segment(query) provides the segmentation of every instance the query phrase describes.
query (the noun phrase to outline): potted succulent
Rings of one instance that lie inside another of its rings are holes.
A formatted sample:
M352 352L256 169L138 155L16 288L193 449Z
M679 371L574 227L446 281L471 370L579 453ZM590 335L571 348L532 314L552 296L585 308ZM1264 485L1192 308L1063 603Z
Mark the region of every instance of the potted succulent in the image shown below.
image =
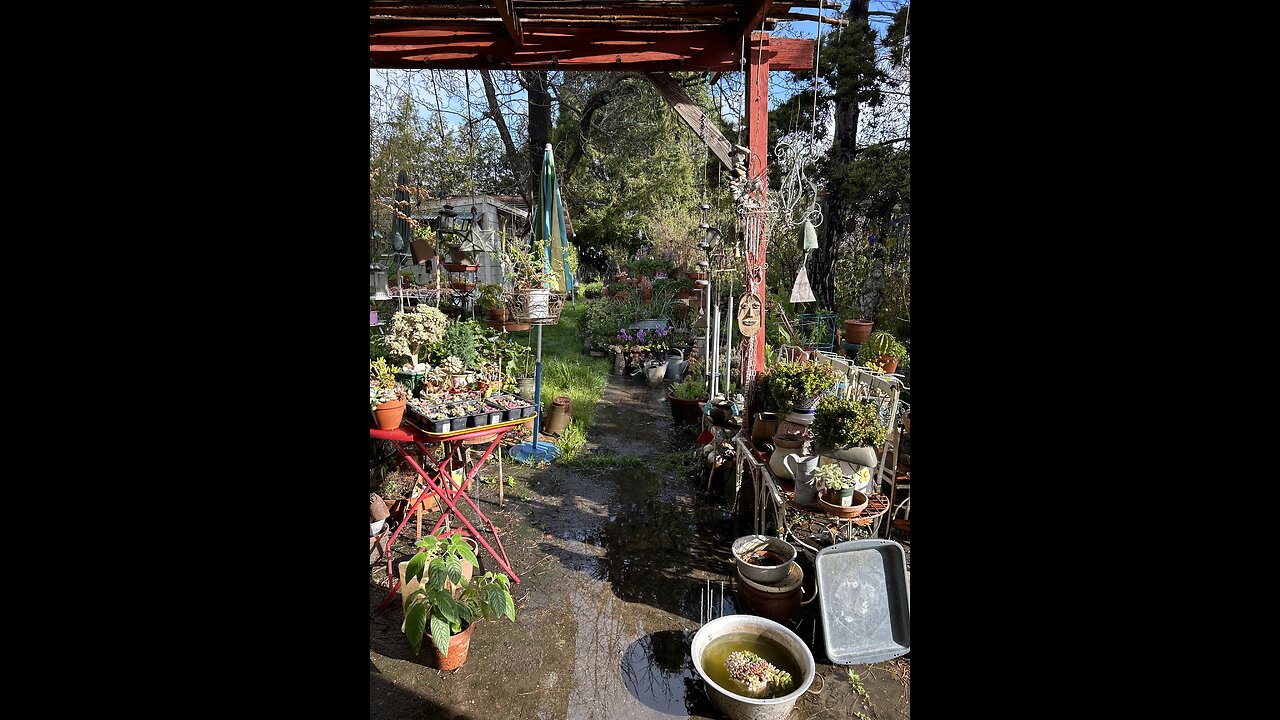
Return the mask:
M698 423L702 412L702 404L706 402L708 398L704 376L692 372L686 379L672 386L668 396L673 421L678 424L685 423Z
M415 373L426 373L427 363L418 361L424 350L441 340L445 334L448 319L439 310L421 302L413 311L396 313L392 318L386 335L384 339L385 345L391 353L408 358L410 362L403 366L405 370Z
M871 334L869 338L860 349L856 359L858 363L867 365L886 373L894 373L900 364L905 367L909 364L908 354L904 345L888 332L876 332Z
M449 378L449 387L454 390L465 387L471 383L471 376L467 374L465 364L463 360L456 356L450 355L441 362L439 367Z
M408 397L408 392L403 386L396 382L394 373L382 357L370 362L370 404L374 419L380 430L392 430L400 427Z
M429 635L440 670L452 670L462 665L467 657L472 630L481 619L494 620L504 617L515 622L515 603L510 594L509 579L504 573L487 572L481 577L464 577L462 562L466 561L474 567L478 562L473 551L461 536L456 535L446 540L430 534L417 543L424 550L410 560L406 569L406 586L411 579L419 582L418 586L406 599L405 619L402 627L415 653L419 652L424 638Z
M446 433L451 431L451 418L440 404L430 402L424 399L411 399L408 404L408 409L421 419L424 430L435 433Z
M819 466L814 473L814 480L815 484L825 489L825 495L820 498L827 504L841 508L841 514L856 514L864 510L870 500L865 494L855 490L855 480L845 476L838 462Z
M887 431L874 404L861 400L828 396L822 399L817 408L812 425L815 441L823 453L854 464L870 467L876 465L878 460L875 448L880 447L885 442Z

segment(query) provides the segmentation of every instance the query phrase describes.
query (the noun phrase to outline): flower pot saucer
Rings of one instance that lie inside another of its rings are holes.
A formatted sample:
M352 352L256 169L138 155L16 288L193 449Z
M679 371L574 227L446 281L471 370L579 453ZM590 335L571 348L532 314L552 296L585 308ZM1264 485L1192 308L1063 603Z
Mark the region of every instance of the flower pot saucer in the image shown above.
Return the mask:
M865 509L869 503L869 498L866 494L859 491L854 491L854 506L848 506L835 505L826 501L822 493L818 493L818 501L823 510L828 514L838 517L845 518L853 518L859 516Z

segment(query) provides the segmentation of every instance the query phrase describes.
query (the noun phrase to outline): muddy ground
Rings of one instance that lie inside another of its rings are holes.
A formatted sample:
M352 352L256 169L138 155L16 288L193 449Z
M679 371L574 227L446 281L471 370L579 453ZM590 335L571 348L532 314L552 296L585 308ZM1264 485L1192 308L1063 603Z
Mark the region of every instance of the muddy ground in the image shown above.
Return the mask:
M517 621L480 622L474 628L467 662L455 672L438 672L429 646L415 657L400 628L403 616L399 597L383 612L376 609L385 596L386 562L371 563L369 598L370 717L382 720L409 718L508 719L723 718L708 700L689 656L689 641L701 622L703 593L711 580L716 615L738 613L729 545L735 537L750 532L721 501L705 492L705 477L690 476L681 461L694 445L693 434L674 429L662 388L652 389L612 375L588 434L593 454L633 457L624 467L527 467L505 460L503 469L515 479L500 510L496 483L479 484L471 495L497 526L520 584L511 586L517 603ZM810 645L819 664L814 684L797 704L790 718L909 718L909 658L851 668L827 664L812 604L791 625ZM412 522L394 548L397 562L410 556L413 536ZM856 671L864 691L856 692L846 673ZM491 458L482 474L497 476L497 463ZM424 530L439 514L427 513ZM490 559L484 569L499 569Z

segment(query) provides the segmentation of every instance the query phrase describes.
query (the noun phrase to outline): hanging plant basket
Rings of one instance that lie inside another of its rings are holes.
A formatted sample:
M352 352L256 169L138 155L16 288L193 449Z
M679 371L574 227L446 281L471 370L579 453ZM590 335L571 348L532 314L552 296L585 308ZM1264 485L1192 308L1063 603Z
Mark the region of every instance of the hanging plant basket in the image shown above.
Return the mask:
M516 322L538 325L556 324L563 309L565 294L542 288L518 289L507 296L506 301L509 317Z

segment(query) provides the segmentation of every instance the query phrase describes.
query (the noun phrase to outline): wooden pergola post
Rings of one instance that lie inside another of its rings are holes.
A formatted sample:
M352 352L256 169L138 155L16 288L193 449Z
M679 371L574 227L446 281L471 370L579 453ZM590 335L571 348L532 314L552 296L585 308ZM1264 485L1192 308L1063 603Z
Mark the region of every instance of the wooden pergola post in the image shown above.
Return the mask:
M759 204L757 210L749 214L746 220L748 240L746 270L749 281L753 283L761 303L761 314L759 330L752 338L753 345L751 356L755 362L744 363L744 382L754 382L754 372L765 368L765 315L767 315L766 262L767 227L765 221L765 208L767 184L768 102L769 54L761 51L768 43L768 35L754 32L747 51L746 108L748 147L750 154L748 169L748 182L759 179L759 190L755 198ZM758 237L758 242L753 243L752 237Z

